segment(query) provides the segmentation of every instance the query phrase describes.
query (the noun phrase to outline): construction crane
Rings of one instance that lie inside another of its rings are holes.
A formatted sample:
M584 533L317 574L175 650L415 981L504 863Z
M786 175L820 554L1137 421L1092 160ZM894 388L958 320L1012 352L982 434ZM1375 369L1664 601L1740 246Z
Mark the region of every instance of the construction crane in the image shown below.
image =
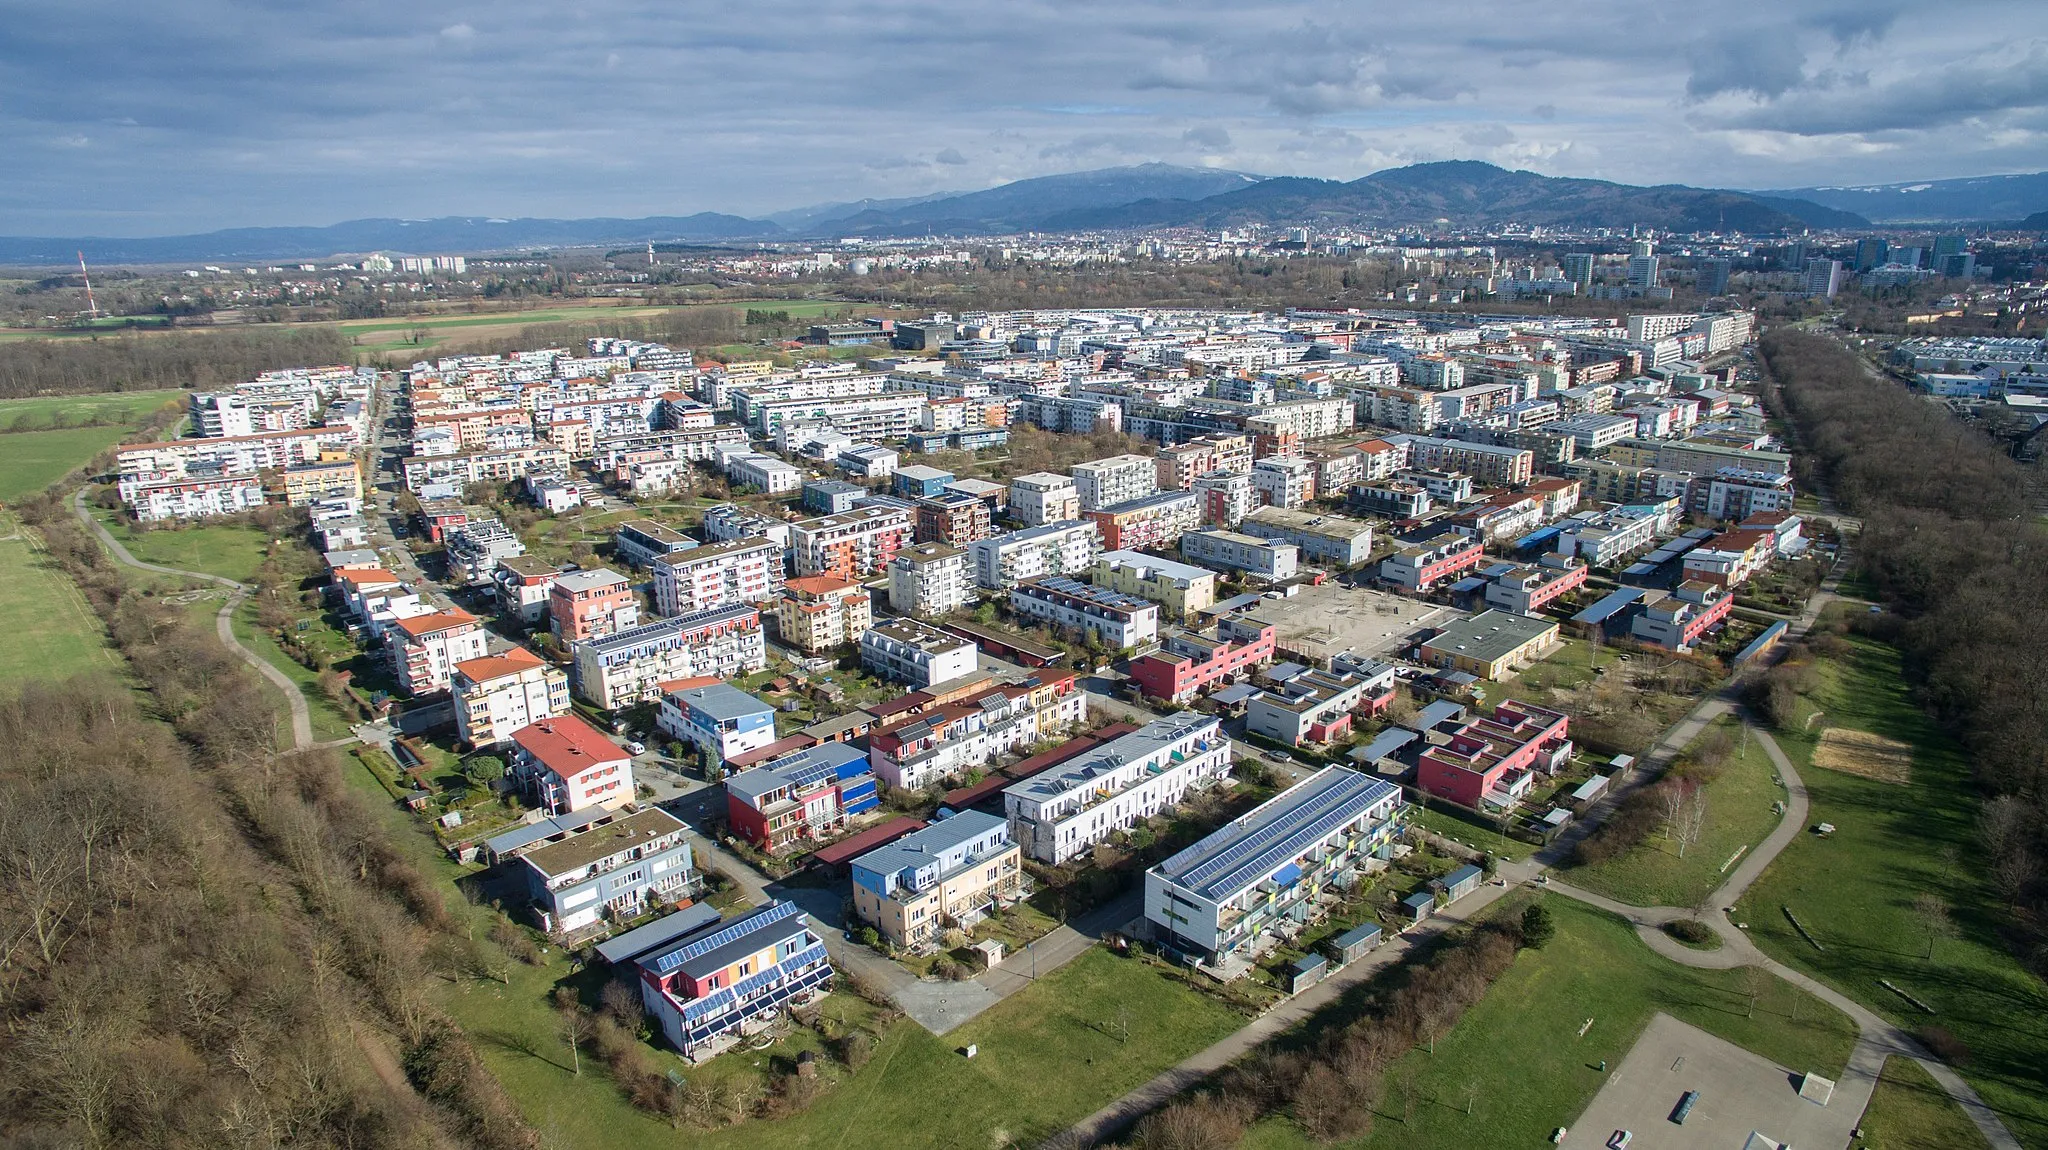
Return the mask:
M101 317L102 313L97 306L83 254L81 250L77 254L87 300L89 306L84 314L88 320L95 320Z

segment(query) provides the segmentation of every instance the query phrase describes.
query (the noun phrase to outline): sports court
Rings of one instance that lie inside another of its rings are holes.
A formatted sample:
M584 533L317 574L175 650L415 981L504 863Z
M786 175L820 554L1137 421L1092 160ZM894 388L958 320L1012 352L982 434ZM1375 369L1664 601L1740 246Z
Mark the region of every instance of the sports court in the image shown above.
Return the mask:
M1776 1143L1798 1148L1847 1146L1869 1092L1836 1090L1827 1106L1800 1096L1804 1068L1786 1068L1659 1012L1560 1145L1585 1150L1604 1148L1616 1130L1632 1131L1630 1150L1742 1150L1755 1132ZM1670 1119L1686 1091L1698 1091L1698 1098L1681 1126Z

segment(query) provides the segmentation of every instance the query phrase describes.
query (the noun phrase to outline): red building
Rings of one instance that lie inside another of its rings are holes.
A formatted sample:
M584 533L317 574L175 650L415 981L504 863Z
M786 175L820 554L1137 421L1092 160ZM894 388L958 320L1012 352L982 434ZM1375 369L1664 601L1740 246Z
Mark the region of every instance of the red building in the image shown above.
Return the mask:
M1177 631L1166 636L1159 650L1130 661L1130 678L1139 684L1145 696L1183 703L1234 675L1245 674L1270 662L1275 656L1276 632L1272 625L1241 618L1226 618L1207 631Z
M1491 717L1469 720L1452 735L1447 745L1430 747L1419 759L1417 783L1426 792L1478 810L1483 804L1510 808L1532 788L1536 772L1553 772L1569 758L1573 747L1568 737L1568 715L1510 699L1498 705Z
M1426 592L1442 581L1475 567L1484 559L1484 543L1477 537L1453 531L1447 531L1423 542L1407 546L1382 561L1380 575L1383 580L1416 593Z

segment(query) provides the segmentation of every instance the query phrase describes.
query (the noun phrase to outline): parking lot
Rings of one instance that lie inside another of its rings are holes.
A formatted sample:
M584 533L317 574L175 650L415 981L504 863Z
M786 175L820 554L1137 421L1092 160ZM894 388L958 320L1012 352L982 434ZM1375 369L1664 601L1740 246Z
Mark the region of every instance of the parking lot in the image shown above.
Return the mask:
M1302 586L1294 597L1267 600L1250 613L1275 624L1280 649L1294 657L1323 661L1333 654L1348 650L1367 657L1389 659L1429 634L1429 630L1463 614L1454 609L1365 588L1328 584L1320 587Z
M1861 1114L1840 1097L1827 1107L1799 1096L1804 1068L1784 1068L1660 1012L1571 1129L1562 1146L1592 1150L1605 1147L1618 1129L1631 1131L1630 1150L1741 1150L1753 1131L1792 1147L1846 1147ZM1686 1091L1698 1091L1698 1098L1682 1126L1670 1119Z

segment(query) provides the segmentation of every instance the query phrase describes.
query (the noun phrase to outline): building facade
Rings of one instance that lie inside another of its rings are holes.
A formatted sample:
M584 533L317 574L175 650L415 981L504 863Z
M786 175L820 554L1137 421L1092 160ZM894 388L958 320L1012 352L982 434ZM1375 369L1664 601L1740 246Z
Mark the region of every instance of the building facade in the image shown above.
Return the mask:
M1022 854L1004 818L968 809L854 859L850 866L855 914L895 946L918 950L936 946L947 929L969 930L1000 907L1023 896Z
M1009 786L1004 792L1005 810L1012 836L1030 857L1056 866L1091 850L1094 844L1176 806L1193 788L1206 787L1228 776L1231 764L1230 743L1216 718L1185 712L1151 722L1056 768Z
M574 690L602 709L615 709L660 698L662 682L698 676L733 677L766 667L766 648L759 609L746 605L736 605L677 616L610 636L574 645Z
M568 713L570 705L567 675L523 647L513 647L500 656L487 656L454 664L451 679L458 738L475 748L494 747L509 741L513 732L538 721Z

